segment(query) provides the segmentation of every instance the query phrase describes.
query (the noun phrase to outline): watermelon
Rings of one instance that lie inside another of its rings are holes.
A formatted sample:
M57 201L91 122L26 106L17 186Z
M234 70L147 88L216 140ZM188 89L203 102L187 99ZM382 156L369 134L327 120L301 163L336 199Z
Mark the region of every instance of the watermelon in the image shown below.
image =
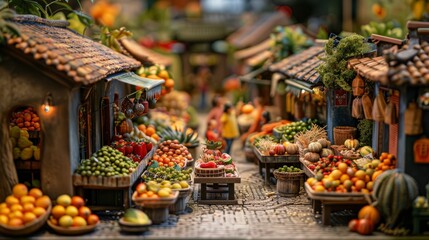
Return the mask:
M234 173L235 171L235 166L232 164L225 166L225 168L224 168L226 173Z
M231 164L232 162L232 158L229 154L225 153L222 153L221 157L222 161L223 164L226 165Z

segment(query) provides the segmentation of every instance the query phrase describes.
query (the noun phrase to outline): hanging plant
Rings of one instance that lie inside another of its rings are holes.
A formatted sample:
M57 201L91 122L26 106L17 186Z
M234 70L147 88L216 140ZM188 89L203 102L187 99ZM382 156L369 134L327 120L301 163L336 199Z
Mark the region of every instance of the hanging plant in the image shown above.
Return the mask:
M349 58L360 56L370 51L369 44L364 42L364 37L356 34L352 34L340 40L336 38L330 38L325 46L325 56L321 58L322 64L317 69L325 86L329 88L335 88L339 87L347 91L352 91L351 83L356 74L353 70L347 68L347 62Z
M357 128L359 132L360 138L359 136L359 141L361 144L361 146L372 146L372 135L373 121L365 119L361 120L360 120L357 126Z

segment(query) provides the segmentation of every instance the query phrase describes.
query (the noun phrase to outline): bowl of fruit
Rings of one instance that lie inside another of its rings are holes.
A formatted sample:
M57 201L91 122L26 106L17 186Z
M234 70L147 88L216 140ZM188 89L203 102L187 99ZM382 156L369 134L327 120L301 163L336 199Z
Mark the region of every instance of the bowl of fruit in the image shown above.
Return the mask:
M137 209L131 208L126 210L122 218L120 218L118 222L120 227L122 231L126 232L135 233L139 233L144 232L149 230L149 226L153 223L152 222L146 214L142 211Z
M44 194L39 188L34 188L29 191L26 185L22 184L16 184L12 190L13 194L5 198L5 202L0 203L0 233L11 236L21 236L28 235L37 231L44 225L49 216L52 207L50 198Z
M172 185L170 181L165 180L160 183L153 181L149 181L146 183L142 183L138 184L135 191L132 196L132 200L138 205L143 206L146 208L159 208L168 207L176 202L177 199L180 192L172 190Z
M53 231L59 234L66 235L79 235L87 233L93 231L97 226L99 222L99 217L91 212L91 210L86 206L84 201L81 197L77 196L70 197L70 196L65 194L58 197L56 201L56 205L52 208L51 215L48 221L48 224Z

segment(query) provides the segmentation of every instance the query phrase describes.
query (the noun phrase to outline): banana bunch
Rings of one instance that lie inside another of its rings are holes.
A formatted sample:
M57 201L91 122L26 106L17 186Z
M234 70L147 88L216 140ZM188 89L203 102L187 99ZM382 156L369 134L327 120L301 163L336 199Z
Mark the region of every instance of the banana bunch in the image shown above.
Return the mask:
M181 130L177 130L170 128L172 127L167 127L160 135L162 141L171 140L178 140L180 144L187 146L199 144L198 135L198 133L190 128L186 127Z

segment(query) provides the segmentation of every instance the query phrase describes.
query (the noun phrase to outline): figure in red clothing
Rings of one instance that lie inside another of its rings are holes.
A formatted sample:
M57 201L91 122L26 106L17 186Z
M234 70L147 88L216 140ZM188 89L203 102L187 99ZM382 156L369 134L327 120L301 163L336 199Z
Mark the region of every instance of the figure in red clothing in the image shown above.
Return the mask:
M220 149L222 152L226 145L226 143L224 139L220 137L220 135L217 130L217 121L214 119L212 119L208 121L207 127L206 134L205 134L208 141L221 141L222 143L222 148Z

